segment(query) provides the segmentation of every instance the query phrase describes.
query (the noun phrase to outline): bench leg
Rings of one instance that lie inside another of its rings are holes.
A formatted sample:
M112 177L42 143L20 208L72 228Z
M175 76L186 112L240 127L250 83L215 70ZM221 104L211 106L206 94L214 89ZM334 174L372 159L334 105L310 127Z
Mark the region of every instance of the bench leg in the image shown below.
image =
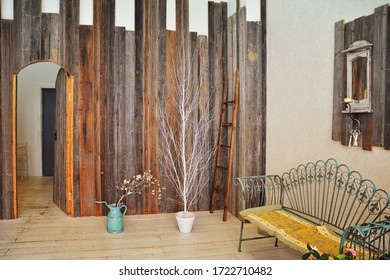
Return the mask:
M242 240L243 231L244 221L241 222L240 235L239 244L238 248L238 252L241 252L241 248Z
M278 238L275 238L275 242L274 246L277 247L278 247Z

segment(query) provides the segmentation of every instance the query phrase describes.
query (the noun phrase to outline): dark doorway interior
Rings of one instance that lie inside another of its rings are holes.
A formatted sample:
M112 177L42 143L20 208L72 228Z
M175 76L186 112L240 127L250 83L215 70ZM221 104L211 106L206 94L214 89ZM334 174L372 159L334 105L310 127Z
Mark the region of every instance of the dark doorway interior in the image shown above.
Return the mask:
M51 88L43 88L42 91L42 176L54 176L54 152L55 130L55 125L56 103L56 90Z

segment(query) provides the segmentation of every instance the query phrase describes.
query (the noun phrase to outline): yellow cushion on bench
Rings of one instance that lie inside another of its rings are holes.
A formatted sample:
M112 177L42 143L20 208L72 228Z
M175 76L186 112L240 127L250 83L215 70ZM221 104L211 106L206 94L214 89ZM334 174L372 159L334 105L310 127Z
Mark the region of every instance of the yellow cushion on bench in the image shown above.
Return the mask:
M321 253L326 253L334 255L337 255L339 250L340 239L324 226L318 226L281 209L279 205L264 207L248 209L240 212L241 216L245 219L256 225L268 234L276 237L281 241L292 248L303 253L307 252L307 246L308 242L312 246L316 246L320 254Z

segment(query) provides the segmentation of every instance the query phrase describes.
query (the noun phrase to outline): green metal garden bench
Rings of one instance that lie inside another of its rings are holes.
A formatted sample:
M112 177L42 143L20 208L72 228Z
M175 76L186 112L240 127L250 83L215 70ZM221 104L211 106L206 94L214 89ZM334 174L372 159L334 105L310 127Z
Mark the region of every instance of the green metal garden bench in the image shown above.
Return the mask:
M300 165L281 175L249 176L236 178L236 182L242 193L242 209L239 216L241 223L238 251L241 251L242 242L252 240L272 237L276 237L275 246L277 245L278 240L303 253L307 252L307 244L317 247L319 253L326 253L332 255L343 253L345 247L357 250L357 259L389 259L390 235L390 198L386 191L376 188L375 184L369 179L363 179L359 172L351 171L345 164L338 164L333 158L325 161L310 162L304 165ZM243 238L244 224L249 221L259 227L259 235L252 237Z

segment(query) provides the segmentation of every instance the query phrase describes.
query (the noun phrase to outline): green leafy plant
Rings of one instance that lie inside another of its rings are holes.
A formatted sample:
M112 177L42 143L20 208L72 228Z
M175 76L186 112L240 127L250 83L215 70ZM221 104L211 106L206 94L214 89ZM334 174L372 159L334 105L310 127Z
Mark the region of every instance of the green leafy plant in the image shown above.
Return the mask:
M317 248L314 246L309 245L311 244L307 244L307 246L308 252L302 255L302 260L306 260L310 258L311 256L315 259L320 260L354 260L356 257L356 252L354 249L350 248L344 248L344 252L343 254L333 255L325 253L321 254L319 253Z

